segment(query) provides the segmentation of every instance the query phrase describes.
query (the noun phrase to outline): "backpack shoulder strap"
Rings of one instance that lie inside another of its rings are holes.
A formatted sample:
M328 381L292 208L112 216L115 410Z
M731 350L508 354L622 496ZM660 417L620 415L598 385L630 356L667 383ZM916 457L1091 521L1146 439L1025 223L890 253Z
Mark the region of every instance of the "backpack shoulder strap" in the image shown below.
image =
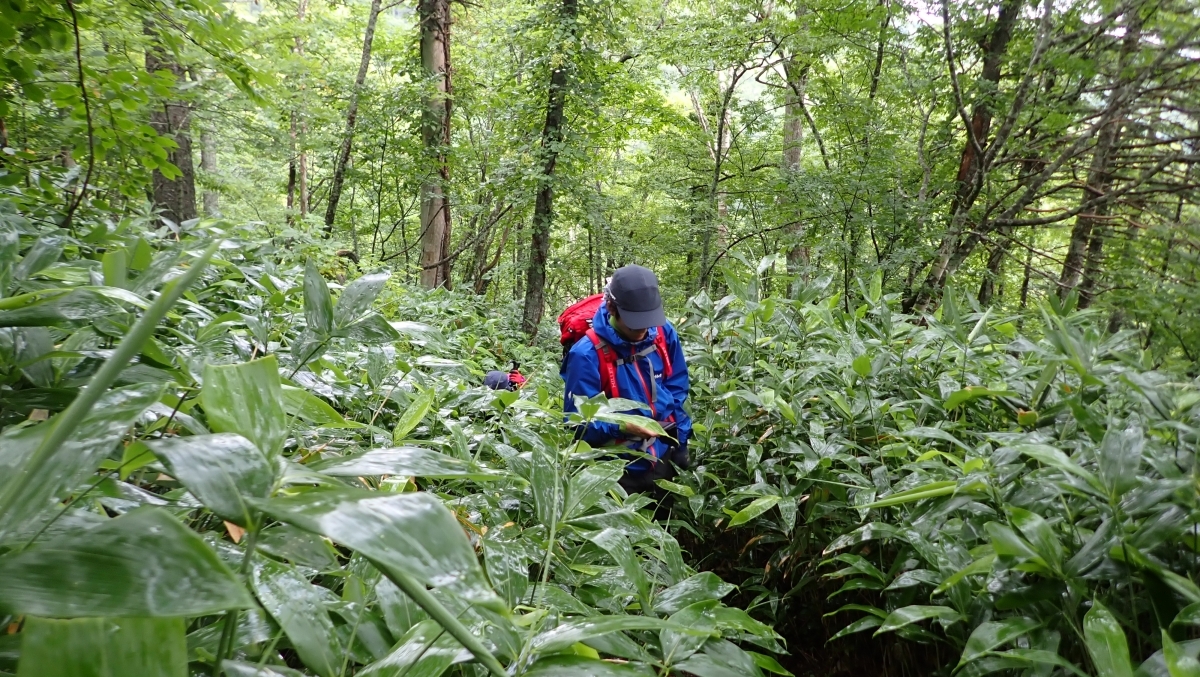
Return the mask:
M657 327L657 334L654 343L655 348L663 364L664 378L670 378L673 372L669 349L667 343L664 325Z
M585 334L595 347L599 362L600 379L604 393L610 399L620 397L616 374L617 356L611 345L600 337L593 328L589 328Z

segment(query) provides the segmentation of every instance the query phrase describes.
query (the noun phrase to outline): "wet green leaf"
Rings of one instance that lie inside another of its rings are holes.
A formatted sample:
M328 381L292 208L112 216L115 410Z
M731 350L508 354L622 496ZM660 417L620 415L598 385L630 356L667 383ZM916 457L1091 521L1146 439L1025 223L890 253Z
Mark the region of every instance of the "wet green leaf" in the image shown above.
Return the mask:
M381 476L409 476L433 478L467 478L479 481L500 479L504 477L502 473L482 468L472 463L431 450L418 447L372 449L354 456L330 459L310 464L310 468L334 477Z
M340 668L343 648L339 642L331 619L324 605L322 596L314 586L294 568L265 559L259 559L254 562L252 579L255 593L265 609L285 632L304 664L322 677L334 677Z
M193 616L216 613L227 609L252 607L252 600L234 575L201 538L162 509L147 507L107 521L82 533L70 533L0 559L0 579L6 582L0 589L0 608L33 615L62 617L139 616Z
M1092 607L1084 617L1083 626L1087 649L1097 670L1097 677L1132 677L1133 671L1126 637L1123 629L1112 614L1098 601L1094 601Z
M281 451L287 435L286 420L277 362L274 356L233 365L205 366L204 383L200 393L200 402L207 416L209 426L213 431L236 433L250 440L272 461Z
M271 466L259 448L243 436L231 433L216 434L148 440L144 442L166 466L169 472L185 486L198 499L217 515L244 527L253 524L256 512L246 502L245 498L265 498L270 494L274 478Z
M307 328L323 336L327 336L333 331L333 302L327 285L312 259L307 260L303 283L305 316Z
M17 677L183 677L187 677L187 652L184 637L184 621L180 618L90 618L63 620L32 617L26 621L22 634L21 654Z
M474 551L457 521L438 499L427 493L386 494L370 491L332 488L253 502L270 517L325 536L366 556L402 571L429 586L442 587L473 601L496 605L499 601L487 583Z

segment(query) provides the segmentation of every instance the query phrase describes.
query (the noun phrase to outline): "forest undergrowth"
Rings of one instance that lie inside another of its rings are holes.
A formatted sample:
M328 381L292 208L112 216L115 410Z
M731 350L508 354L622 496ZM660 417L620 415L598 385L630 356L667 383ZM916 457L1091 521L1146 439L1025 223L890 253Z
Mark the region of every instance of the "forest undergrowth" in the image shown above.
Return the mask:
M763 294L755 267L729 263L719 296L702 293L669 312L683 337L692 375L693 467L664 486L675 498L668 522L653 522L644 496L625 496L617 484L623 462L575 440L562 419L556 345L526 345L518 310L447 290L419 291L335 255L324 240L275 239L257 229L213 222L158 228L147 218L81 217L66 231L0 204L0 629L0 675L292 676L581 675L1072 675L1170 677L1200 674L1196 449L1200 391L1193 375L1155 370L1131 331L1108 335L1095 311L1074 311L1073 296L1018 316L983 310L949 290L933 315L905 315L876 274L848 298L817 278L791 300ZM516 361L531 379L521 392L485 390L481 375ZM599 400L585 404L575 420L620 420L628 406Z

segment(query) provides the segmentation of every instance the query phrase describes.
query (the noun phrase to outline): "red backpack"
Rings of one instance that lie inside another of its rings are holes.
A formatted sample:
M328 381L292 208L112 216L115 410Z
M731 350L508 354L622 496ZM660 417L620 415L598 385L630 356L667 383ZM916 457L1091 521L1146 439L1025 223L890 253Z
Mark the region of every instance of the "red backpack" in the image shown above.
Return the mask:
M557 318L560 329L560 342L563 347L563 360L564 368L567 355L573 345L582 338L586 336L596 348L599 359L599 368L603 390L608 398L620 397L616 374L617 367L647 355L651 351L657 352L663 364L664 376L668 378L672 375L672 366L666 340L664 327L657 327L656 337L653 346L645 349L628 358L619 358L610 344L598 336L592 326L593 317L604 301L604 294L596 294L580 300L566 308Z

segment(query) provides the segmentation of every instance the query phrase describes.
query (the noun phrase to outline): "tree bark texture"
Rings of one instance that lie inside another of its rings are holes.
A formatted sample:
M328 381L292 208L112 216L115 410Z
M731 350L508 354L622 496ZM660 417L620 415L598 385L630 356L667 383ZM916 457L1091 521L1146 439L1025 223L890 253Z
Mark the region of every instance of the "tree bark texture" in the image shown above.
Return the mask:
M545 122L542 133L541 153L542 165L533 217L531 249L527 268L523 315L523 329L531 339L535 338L545 308L546 265L549 254L553 208L553 181L556 164L563 137L564 111L570 68L570 56L566 56L551 72ZM560 19L567 27L573 43L577 32L578 0L562 0Z
M997 18L984 45L983 65L979 80L984 91L975 103L966 134L958 172L956 192L951 204L950 223L926 280L915 295L905 300L904 311L923 310L943 288L948 277L957 267L974 246L974 241L966 248L960 240L962 226L979 193L981 175L987 171L980 153L986 148L993 114L988 98L997 90L1001 75L1001 66L1024 0L1004 0L1000 5ZM947 45L947 60L953 76L954 58L950 50L949 25L945 28ZM948 22L948 11L943 3L943 11Z
M343 188L346 170L350 157L358 110L358 101L369 67L376 24L381 6L381 0L372 0L364 37L360 64L346 114L345 128L335 164L324 221L324 229L327 237L332 234L338 205Z
M1090 302L1094 279L1098 275L1104 240L1108 235L1107 220L1110 203L1105 201L1077 216L1059 280L1058 291L1060 298L1064 298L1083 283L1085 293L1079 307L1086 307ZM1099 132L1088 173L1086 184L1081 192L1081 205L1107 194L1112 189L1113 177L1109 165L1125 124L1124 111L1118 111ZM1122 75L1129 60L1140 43L1142 22L1139 3L1126 12L1127 22L1117 69L1117 79L1111 95L1117 101L1124 99L1129 80Z
M450 264L449 247L451 228L449 204L445 191L449 181L449 167L447 159L451 131L450 18L449 0L419 0L421 62L426 78L432 81L433 91L425 97L422 119L422 136L427 156L434 164L434 169L421 187L421 232L420 283L427 289L450 285Z
M803 154L804 131L806 122L804 99L808 74L808 66L799 64L793 56L785 63L786 84L784 118L784 139L782 155L783 176L788 185L788 193L796 180L800 171ZM804 234L803 220L795 217L793 226L787 230L792 242L786 254L787 273L794 278L791 297L795 297L802 287L800 276L809 263L810 250L800 242Z
M217 167L217 143L215 133L209 128L204 128L201 133L201 168L205 174L205 178L210 184L216 180ZM220 215L219 204L219 193L211 188L206 188L202 197L204 215L210 217L216 217Z
M196 202L195 177L190 130L190 109L187 103L179 101L163 101L160 106L152 110L149 123L159 135L173 138L178 147L167 152L167 160L178 168L180 175L170 180L158 169L154 170L152 178L152 193L154 206L161 211L162 216L177 224L197 217ZM151 38L151 45L146 49L145 60L146 70L151 73L167 71L173 75L176 82L182 81L185 71L162 47L157 40L157 32L152 22L145 22L144 33Z

